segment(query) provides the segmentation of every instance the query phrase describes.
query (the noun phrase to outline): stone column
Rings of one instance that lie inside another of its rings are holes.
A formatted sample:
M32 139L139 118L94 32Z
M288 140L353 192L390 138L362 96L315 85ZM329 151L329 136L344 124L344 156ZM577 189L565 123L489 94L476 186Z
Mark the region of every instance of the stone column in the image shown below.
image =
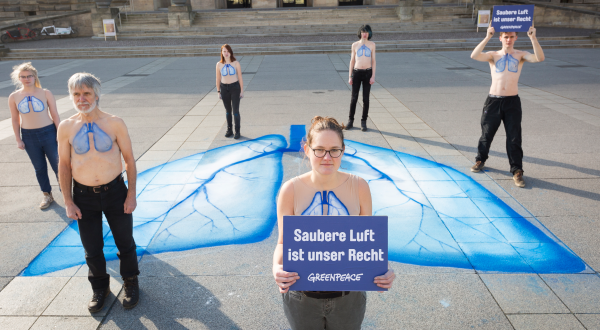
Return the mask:
M397 8L396 11L401 21L422 22L423 20L423 4L422 0L408 0L406 1L402 1Z
M168 12L168 16L169 28L190 27L192 24L193 18L192 14L196 15L191 9L191 5L186 5L182 6L170 6Z
M117 8L92 8L91 10L92 28L93 34L97 36L104 34L103 23L103 19L115 19L115 28L118 29L118 23L116 18L118 17L119 9Z

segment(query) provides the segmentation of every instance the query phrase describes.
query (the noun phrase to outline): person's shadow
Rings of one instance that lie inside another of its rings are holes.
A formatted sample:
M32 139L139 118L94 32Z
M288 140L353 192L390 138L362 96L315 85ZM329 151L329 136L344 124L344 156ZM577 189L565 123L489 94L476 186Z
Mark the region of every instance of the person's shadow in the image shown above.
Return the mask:
M167 263L148 254L144 254L143 259L146 264L150 262L153 268L158 268L163 275L159 276L139 276L140 290L140 301L137 306L130 310L125 310L122 305L123 289L114 301L102 323L100 329L104 327L123 329L185 329L194 328L201 324L208 329L239 329L239 326L220 310L222 304L211 291ZM120 283L122 278L117 278Z

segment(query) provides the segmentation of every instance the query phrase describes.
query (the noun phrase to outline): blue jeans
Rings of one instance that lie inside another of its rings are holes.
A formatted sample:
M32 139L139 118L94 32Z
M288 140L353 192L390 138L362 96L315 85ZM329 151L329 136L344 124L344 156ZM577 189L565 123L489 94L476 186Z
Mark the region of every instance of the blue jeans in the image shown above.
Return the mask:
M366 292L362 291L354 291L347 295L341 297L329 299L318 299L305 296L302 292L296 291L289 291L282 295L284 308L284 312L290 324L292 330L319 330L323 329L332 330L360 330L366 308Z
M49 193L52 189L48 175L48 171L46 157L47 157L50 164L58 179L58 159L57 132L55 124L52 124L45 127L34 129L25 129L21 128L22 141L24 142L26 151L35 169L37 180L42 191Z

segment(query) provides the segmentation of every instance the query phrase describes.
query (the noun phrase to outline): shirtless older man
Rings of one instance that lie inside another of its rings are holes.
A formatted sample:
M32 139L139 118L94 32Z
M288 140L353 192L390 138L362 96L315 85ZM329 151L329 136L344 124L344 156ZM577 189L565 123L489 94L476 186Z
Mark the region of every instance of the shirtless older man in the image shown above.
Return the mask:
M123 278L125 295L123 305L126 309L133 308L139 301L138 270L136 247L132 234L133 226L132 213L136 207L136 170L131 141L125 124L122 119L101 111L98 106L101 87L99 79L88 73L76 73L68 80L68 87L74 106L78 113L62 122L58 128L59 178L68 217L78 221L80 236L85 252L86 262L89 268L88 278L93 290L93 295L88 307L90 313L102 310L105 299L110 292L109 283L109 276L106 271L106 262L103 250L104 243L102 217L102 212L105 215L115 241L120 261L120 273ZM125 162L129 186L129 190L125 185L122 175L121 155Z
M500 39L503 46L501 50L483 53L484 48L495 32L494 28L490 26L487 31L486 38L472 51L471 58L483 62L489 62L492 79L492 84L483 108L483 112L481 120L482 134L479 140L476 163L470 170L477 173L482 170L487 159L490 147L495 134L502 121L507 135L506 146L511 171L516 186L524 188L522 161L523 157L521 131L522 112L520 99L518 95L518 82L524 62L536 63L544 60L544 54L536 36L536 30L532 25L527 33L533 46L534 54L524 51L520 51L513 48L517 36L517 32L500 32Z

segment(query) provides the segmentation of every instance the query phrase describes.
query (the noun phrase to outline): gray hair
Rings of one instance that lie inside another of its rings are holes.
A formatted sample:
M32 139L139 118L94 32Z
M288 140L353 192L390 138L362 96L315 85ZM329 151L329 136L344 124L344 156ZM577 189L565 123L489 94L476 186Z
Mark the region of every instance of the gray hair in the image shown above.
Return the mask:
M73 100L72 91L75 89L79 89L85 86L85 87L93 89L95 94L98 98L97 104L99 104L100 97L101 91L101 84L100 79L92 74L84 72L80 72L82 73L77 73L71 76L68 81L68 86L70 97Z

